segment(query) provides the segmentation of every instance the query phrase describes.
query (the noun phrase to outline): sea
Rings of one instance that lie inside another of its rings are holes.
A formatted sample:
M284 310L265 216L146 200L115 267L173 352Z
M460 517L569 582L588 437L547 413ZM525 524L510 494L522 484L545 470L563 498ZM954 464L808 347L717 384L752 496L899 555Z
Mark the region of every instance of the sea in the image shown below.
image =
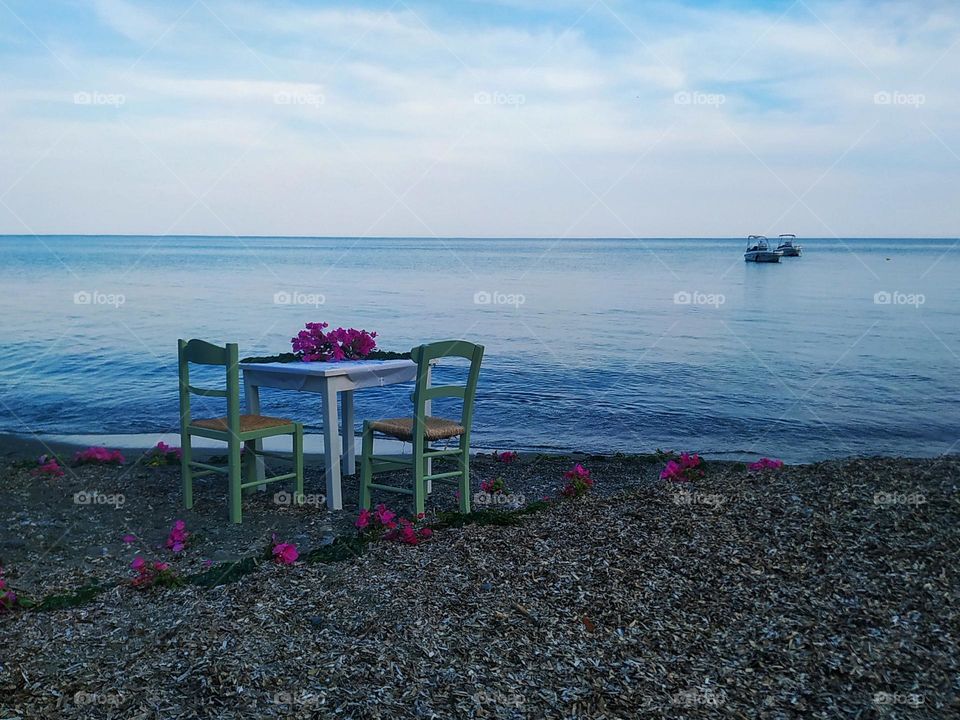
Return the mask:
M695 451L716 458L776 457L792 463L862 455L936 456L960 449L960 241L953 239L798 238L804 255L774 264L744 263L742 238L616 239L81 236L2 236L0 242L0 432L46 436L159 434L177 431L177 338L239 343L242 356L289 352L291 337L309 321L376 331L379 348L399 352L428 341L460 337L486 346L473 429L473 446L480 449L644 453L659 450ZM319 396L264 389L262 413L301 419L309 432L319 432ZM356 420L403 415L410 412L410 386L393 386L357 392ZM464 369L452 362L438 368L437 381L455 377Z

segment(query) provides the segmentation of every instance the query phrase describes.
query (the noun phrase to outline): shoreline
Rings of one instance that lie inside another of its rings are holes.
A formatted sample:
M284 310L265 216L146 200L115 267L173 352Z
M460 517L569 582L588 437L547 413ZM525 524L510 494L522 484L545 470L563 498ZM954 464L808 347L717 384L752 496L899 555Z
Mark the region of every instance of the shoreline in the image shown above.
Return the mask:
M180 444L180 433L147 433L113 434L108 433L54 434L0 432L0 460L34 456L51 452L69 454L93 446L103 446L124 451L146 453L160 441L176 447ZM823 462L878 458L922 460L926 459L960 457L960 448L947 454L930 454L900 455L878 452L859 455L839 454L797 462L784 461L793 466L812 465ZM657 457L656 449L633 453L601 451L550 449L528 450L520 449L519 454L525 457L547 456L558 457L621 457L636 458ZM751 462L763 457L763 453L735 449L720 451L699 451L701 456L714 462L744 463ZM306 460L318 462L322 460L324 449L323 436L319 433L304 433L304 455ZM199 437L194 437L193 446L200 456L218 455L223 453L225 444ZM392 452L409 451L409 444L387 438L377 438L377 448L386 447ZM266 438L265 449L277 452L288 452L289 442L286 438ZM489 448L471 443L471 455L491 454L495 451L515 450L511 447ZM359 433L356 438L356 450L358 459L361 445Z

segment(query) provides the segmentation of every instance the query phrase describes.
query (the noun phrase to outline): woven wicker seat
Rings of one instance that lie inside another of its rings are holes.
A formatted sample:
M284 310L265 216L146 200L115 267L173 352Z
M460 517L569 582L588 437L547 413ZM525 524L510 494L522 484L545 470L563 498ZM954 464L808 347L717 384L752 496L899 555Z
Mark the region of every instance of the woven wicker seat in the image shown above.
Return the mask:
M304 488L303 425L288 419L252 414L240 414L241 400L238 344L232 343L220 346L198 339L182 340L178 342L178 363L180 408L181 466L184 505L188 510L193 507L193 478L216 473L227 475L229 491L229 512L232 523L241 523L244 491L270 483L293 480L295 497L302 497ZM259 445L261 438L290 435L292 439L293 470L266 478L261 456L281 457L263 452ZM226 443L227 461L225 466L214 461L200 462L193 459L192 439L195 435ZM190 395L226 399L227 415L213 418L192 419ZM194 364L222 368L225 378L225 388L197 387L191 384L189 367Z
M411 416L364 422L360 474L360 507L368 511L372 504L372 491L397 493L412 496L414 514L425 513L425 501L435 482L449 481L457 484L460 512L469 513L471 492L469 444L476 387L484 350L483 346L461 340L443 340L412 348L411 357L416 366L416 386L411 398L413 405ZM442 358L460 358L469 360L470 365L465 384L432 385L431 364ZM412 451L408 454L375 455L374 450L375 436L378 432L412 444ZM462 402L460 417L457 421L429 416L433 400L442 398L451 403ZM412 487L374 482L373 477L379 473L396 472L400 467L409 469ZM433 459L456 460L455 469L433 467ZM457 438L442 448L431 446L436 440ZM424 436L414 435L415 430Z
M240 432L247 432L282 426L292 425L293 421L288 419L257 415L240 415ZM224 417L206 419L192 420L191 425L206 429L225 432L229 431L228 418Z
M425 438L430 441L445 439L459 436L465 433L466 429L457 422L441 418L426 416L425 421ZM372 421L368 424L374 431L407 441L412 441L413 435L413 418L394 418Z

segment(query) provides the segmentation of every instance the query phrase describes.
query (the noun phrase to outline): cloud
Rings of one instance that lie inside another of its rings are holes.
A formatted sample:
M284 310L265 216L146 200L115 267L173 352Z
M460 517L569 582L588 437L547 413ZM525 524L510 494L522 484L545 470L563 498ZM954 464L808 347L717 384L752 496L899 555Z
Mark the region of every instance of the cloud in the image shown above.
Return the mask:
M0 181L17 184L4 200L37 232L161 232L174 222L180 232L223 233L223 222L193 211L184 225L176 215L213 184L219 215L240 233L356 235L377 219L377 234L503 235L714 235L766 230L761 223L789 210L795 232L811 234L949 234L958 220L950 195L960 143L955 65L960 18L951 5L797 3L777 12L717 6L598 4L591 10L555 7L543 17L508 2L484 16L403 3L389 11L210 1L174 7L100 0L89 28L68 42L33 16L31 24L76 70L51 73L45 48L26 39L7 50L15 60L0 71L8 91L0 102L0 151L9 159ZM122 95L123 105L74 104L77 91ZM0 232L22 232L19 221L0 207ZM896 210L886 202L892 175L903 192ZM57 214L48 212L50 186L59 188ZM805 191L808 208L791 208ZM67 143L44 155L58 137ZM413 185L404 202L387 211Z

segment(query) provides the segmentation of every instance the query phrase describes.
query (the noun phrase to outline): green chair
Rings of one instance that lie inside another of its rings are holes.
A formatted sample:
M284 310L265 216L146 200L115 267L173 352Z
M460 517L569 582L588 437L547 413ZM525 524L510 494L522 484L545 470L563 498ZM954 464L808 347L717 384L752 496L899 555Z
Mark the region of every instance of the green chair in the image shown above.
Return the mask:
M484 350L483 346L459 340L447 340L419 346L412 350L412 358L418 365L416 388L413 394L413 417L370 421L365 421L363 426L360 495L360 507L369 509L371 504L371 489L412 495L416 513L423 513L428 481L458 479L461 512L470 512L469 443L476 387ZM444 357L459 357L469 359L470 365L465 385L429 386L430 362ZM442 396L462 399L462 410L459 422L427 415L427 403ZM412 443L413 448L411 456L373 455L375 432ZM411 468L413 487L407 488L373 483L372 476L376 473L401 469ZM427 470L429 460L448 456L458 456L458 470L430 475ZM447 449L430 448L430 442L458 437L458 447Z
M225 474L229 477L230 520L240 524L242 517L241 492L245 489L281 480L295 479L295 501L302 502L304 482L303 463L303 425L287 419L256 415L244 415L240 413L238 346L234 342L222 347L197 339L186 341L179 339L179 376L180 422L182 455L181 464L185 508L193 507L192 478L217 473ZM256 450L255 441L268 436L293 435L293 452L294 472L258 480L255 456L266 456L286 459L282 456ZM228 467L220 467L192 460L191 439L194 435L226 442L228 446ZM222 366L226 369L226 390L198 388L190 385L190 363L201 365ZM227 400L227 416L208 419L193 419L191 415L190 394L208 397L221 397ZM241 455L241 444L245 444L246 464L242 474ZM200 468L201 472L194 472L193 468Z

